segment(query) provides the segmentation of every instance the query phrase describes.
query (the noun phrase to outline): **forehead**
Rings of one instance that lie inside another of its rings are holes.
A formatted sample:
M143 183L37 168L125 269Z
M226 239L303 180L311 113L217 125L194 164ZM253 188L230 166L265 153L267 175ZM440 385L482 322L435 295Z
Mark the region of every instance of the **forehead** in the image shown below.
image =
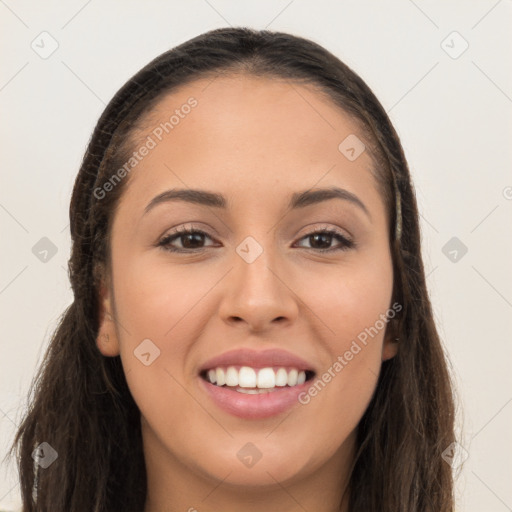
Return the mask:
M201 136L204 140L205 150L209 142L218 145L236 147L243 150L242 139L246 139L246 145L251 146L254 139L263 147L271 149L284 143L288 146L302 146L306 143L305 149L322 151L338 147L340 136L360 132L357 122L338 106L323 92L308 84L299 84L290 80L242 75L225 77L219 76L190 83L164 96L157 104L140 122L139 136L156 130L160 124L170 120L173 114L172 141L181 143ZM191 108L187 107L192 101L196 105Z
M315 186L343 185L350 189L377 188L372 173L373 162L368 151L363 151L357 159L352 161L340 150L340 145L350 137L364 140L356 121L326 97L311 86L290 81L242 75L202 79L183 86L162 98L152 110L143 117L135 134L134 150L151 139L151 148L130 175L126 200L147 197L173 187L194 187L215 190L221 187L226 194L235 196L248 188L255 195L268 198Z

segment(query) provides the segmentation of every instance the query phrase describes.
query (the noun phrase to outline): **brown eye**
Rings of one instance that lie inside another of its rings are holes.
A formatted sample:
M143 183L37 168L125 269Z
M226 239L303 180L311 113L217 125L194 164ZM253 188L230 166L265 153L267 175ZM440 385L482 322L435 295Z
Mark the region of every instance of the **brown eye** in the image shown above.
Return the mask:
M182 230L177 230L173 233L163 238L158 244L166 250L173 252L183 252L200 250L209 246L200 245L204 243L206 238L211 239L211 237L206 233L200 230L194 229L180 229ZM176 241L180 241L181 247L177 247L172 245Z
M182 245L184 248L191 249L197 248L197 244L204 243L204 235L201 233L193 233L189 234L183 234L178 237L182 240Z
M349 240L342 234L334 230L321 230L310 233L300 240L308 240L311 246L303 248L311 249L322 252L341 250L346 250L351 248L355 245L353 241ZM331 247L332 240L334 239L338 241L339 245L335 247Z
M171 252L191 252L203 250L213 245L204 245L206 239L213 240L210 236L202 230L194 229L180 229L164 237L157 245ZM347 250L355 246L355 243L337 231L324 229L313 232L303 237L301 240L308 240L310 247L298 246L319 252L328 252L342 250ZM333 240L337 240L339 245L332 247L331 245ZM176 242L181 242L177 247Z

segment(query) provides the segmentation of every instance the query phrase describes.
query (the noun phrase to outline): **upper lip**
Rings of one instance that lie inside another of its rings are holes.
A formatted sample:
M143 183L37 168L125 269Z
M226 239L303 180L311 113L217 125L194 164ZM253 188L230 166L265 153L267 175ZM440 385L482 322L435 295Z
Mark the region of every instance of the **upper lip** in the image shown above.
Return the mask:
M221 366L247 366L255 368L276 367L291 367L299 370L305 370L314 371L310 364L303 359L287 351L280 349L253 350L249 349L236 349L224 353L210 359L201 366L200 372Z

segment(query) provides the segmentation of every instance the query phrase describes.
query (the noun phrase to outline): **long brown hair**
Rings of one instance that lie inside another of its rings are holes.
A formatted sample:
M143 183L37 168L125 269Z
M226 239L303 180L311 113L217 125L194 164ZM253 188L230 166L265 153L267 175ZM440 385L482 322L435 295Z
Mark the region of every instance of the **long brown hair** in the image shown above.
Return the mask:
M139 411L129 391L119 357L103 357L96 345L99 323L99 287L110 262L109 241L112 216L126 180L100 199L93 192L102 187L128 158L138 121L167 93L196 79L224 74L244 73L311 85L346 112L358 123L374 162L373 170L388 210L390 243L394 269L394 298L403 306L398 324L399 351L395 357L383 363L375 394L358 427L357 451L350 477L350 512L453 512L453 479L450 465L443 460L442 453L454 440L454 402L447 363L435 325L427 289L421 253L418 210L407 163L398 137L383 107L363 80L331 53L312 41L285 33L245 28L226 28L209 31L160 55L130 79L113 97L95 127L74 185L70 208L72 248L68 271L75 299L63 315L31 386L28 409L10 451L16 449L24 511L81 512L143 511L146 492L146 474L144 465ZM59 454L55 462L45 469L34 463L33 451L45 441Z

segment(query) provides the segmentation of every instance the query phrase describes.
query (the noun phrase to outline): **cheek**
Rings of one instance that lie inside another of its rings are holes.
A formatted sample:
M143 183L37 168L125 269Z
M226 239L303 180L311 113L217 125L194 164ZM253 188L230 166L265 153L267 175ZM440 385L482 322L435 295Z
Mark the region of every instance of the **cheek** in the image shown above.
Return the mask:
M139 406L144 402L148 405L159 397L165 400L174 394L175 400L179 400L180 395L178 382L183 382L184 366L190 346L190 340L199 337L202 328L195 315L208 282L208 277L191 270L186 271L178 265L166 265L159 258L131 257L114 259L114 283L116 312L121 357L129 385Z
M308 295L307 304L322 320L327 327L326 334L322 339L323 349L330 355L316 381L317 385L305 399L316 403L317 415L328 415L344 423L349 418L360 418L369 402L376 385L382 361L382 347L387 324L386 317L391 306L393 282L391 258L381 257L371 263L359 261L356 265L328 269L329 279L316 279L317 284Z
M332 335L331 342L336 349L343 349L348 341L359 337L364 339L364 333L378 322L382 314L386 314L391 305L393 280L391 259L383 257L371 263L358 262L357 264L336 267L332 266L324 270L325 275L319 276L314 280L315 286L310 286L307 292L307 304L325 323ZM381 331L381 337L373 336L381 339L384 331L381 320L376 327Z
M183 420L182 410L190 409L190 398L182 387L187 385L186 363L192 340L198 339L203 328L197 315L201 308L201 299L216 280L212 274L206 275L191 268L187 270L178 265L167 265L158 258L151 259L142 257L138 259L118 259L114 264L114 281L116 312L120 327L119 332L121 358L130 391L143 416L157 422L163 430L173 428ZM139 350L142 343L146 343L144 351ZM141 355L148 353L147 358Z
M133 336L153 338L162 341L171 337L187 323L182 321L187 315L199 302L207 290L210 279L202 273L194 269L178 265L167 265L158 258L134 258L120 261L117 267L114 282L116 293L116 310L120 319L127 324L127 329Z

